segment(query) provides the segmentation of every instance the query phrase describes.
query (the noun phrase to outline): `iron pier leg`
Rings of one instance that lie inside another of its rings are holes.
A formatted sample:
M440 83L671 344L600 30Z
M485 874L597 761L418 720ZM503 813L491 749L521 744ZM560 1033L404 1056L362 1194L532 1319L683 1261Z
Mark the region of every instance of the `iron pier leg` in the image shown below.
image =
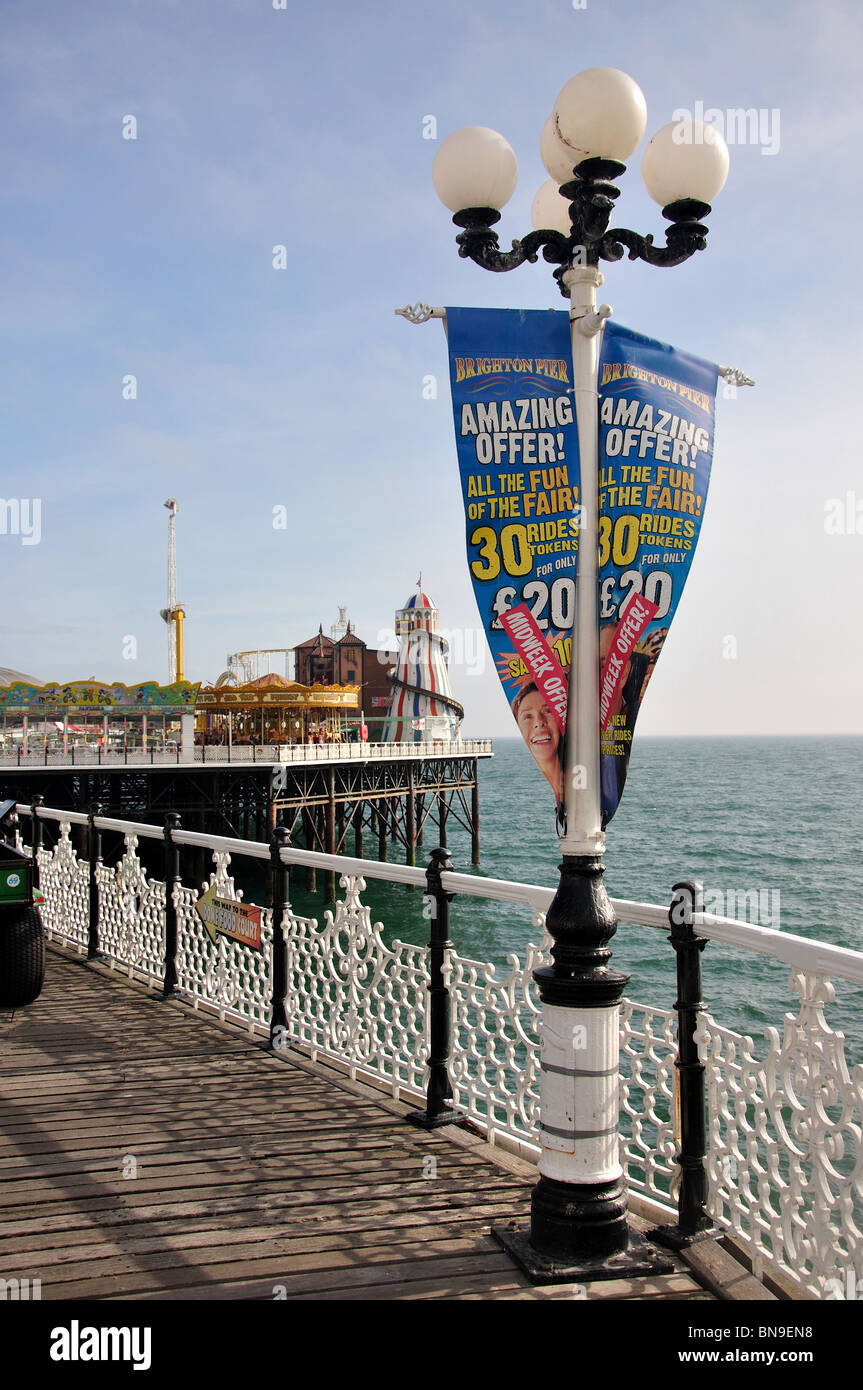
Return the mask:
M316 846L314 813L304 805L301 809L301 815L305 845L308 850L315 850ZM316 869L312 866L308 866L305 871L305 884L308 892L316 892L317 885L316 878Z
M415 865L416 825L415 814L416 805L415 800L415 786L413 765L410 765L408 771L408 789L406 803L406 848L405 863L411 866Z
M378 819L378 860L382 862L387 862L387 823L386 804L384 800L379 800L377 813Z
M439 827L439 845L442 849L447 847L447 800L446 791L442 789L438 793Z

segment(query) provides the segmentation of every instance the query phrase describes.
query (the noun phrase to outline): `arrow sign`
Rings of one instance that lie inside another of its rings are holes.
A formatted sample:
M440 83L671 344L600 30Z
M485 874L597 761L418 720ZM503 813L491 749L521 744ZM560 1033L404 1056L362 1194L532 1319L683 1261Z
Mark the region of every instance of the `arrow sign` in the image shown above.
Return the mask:
M216 896L215 885L211 885L197 901L195 907L213 944L220 935L257 951L261 951L261 908L234 900Z

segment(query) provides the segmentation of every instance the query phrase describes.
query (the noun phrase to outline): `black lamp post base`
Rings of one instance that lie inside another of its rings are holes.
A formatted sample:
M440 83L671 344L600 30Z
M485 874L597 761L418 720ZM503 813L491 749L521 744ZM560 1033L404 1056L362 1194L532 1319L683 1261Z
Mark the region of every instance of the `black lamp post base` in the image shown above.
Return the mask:
M425 1110L411 1110L406 1117L407 1122L425 1130L430 1130L449 1125L465 1126L467 1118L463 1112L456 1110L446 1110L431 1114Z
M651 1238L661 1245L674 1250L682 1250L702 1241L719 1239L724 1233L719 1228L709 1222L694 1232L684 1232L676 1223L654 1228L651 1232Z
M179 1002L180 1003L192 1002L193 996L190 991L175 985L168 988L155 997L156 1002L161 1003Z
M675 1265L670 1257L656 1248L637 1232L629 1229L627 1248L611 1255L549 1256L531 1246L529 1228L513 1224L507 1227L492 1227L491 1234L533 1284L588 1283L593 1281L654 1276L673 1272Z

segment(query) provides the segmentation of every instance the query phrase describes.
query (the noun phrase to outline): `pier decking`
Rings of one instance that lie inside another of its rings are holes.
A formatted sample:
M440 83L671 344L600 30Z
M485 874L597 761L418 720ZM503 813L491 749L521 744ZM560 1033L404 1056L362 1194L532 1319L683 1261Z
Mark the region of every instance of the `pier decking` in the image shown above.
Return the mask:
M490 1226L526 1217L535 1171L522 1161L489 1148L477 1135L451 1127L426 1133L403 1121L408 1108L289 1051L286 1061L265 1051L239 1030L204 1017L184 1004L162 1002L106 971L52 946L43 996L25 1010L0 1010L0 1233L7 1276L40 1280L42 1299L569 1299L586 1296L571 1285L532 1287L490 1236ZM678 1261L674 1273L660 1277L588 1285L587 1298L678 1300L711 1298Z

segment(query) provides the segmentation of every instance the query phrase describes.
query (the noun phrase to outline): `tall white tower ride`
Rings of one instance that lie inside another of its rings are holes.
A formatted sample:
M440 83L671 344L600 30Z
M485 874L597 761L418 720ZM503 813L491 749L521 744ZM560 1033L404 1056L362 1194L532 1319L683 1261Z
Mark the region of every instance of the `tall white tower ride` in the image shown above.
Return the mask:
M430 742L436 739L457 741L464 709L453 697L447 667L448 643L437 631L438 610L421 586L421 575L416 592L396 614L396 635L399 640L399 656L392 678L392 694L388 716L382 735L384 742Z

